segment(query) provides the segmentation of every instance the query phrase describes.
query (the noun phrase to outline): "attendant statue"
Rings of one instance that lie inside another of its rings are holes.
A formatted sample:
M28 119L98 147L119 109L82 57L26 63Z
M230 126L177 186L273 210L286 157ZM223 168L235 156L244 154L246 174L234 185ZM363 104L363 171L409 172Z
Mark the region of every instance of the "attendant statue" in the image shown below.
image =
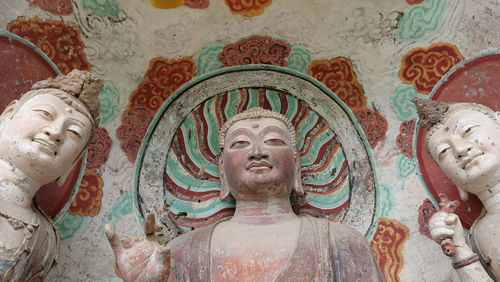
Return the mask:
M349 227L323 219L296 215L292 210L290 199L292 192L300 196L304 193L301 181L300 160L297 148L296 132L292 124L281 114L259 108L255 108L233 116L224 124L219 133L220 152L218 165L221 188L220 196L223 200L232 197L236 200L235 215L230 219L208 227L183 234L175 238L166 245L160 245L152 235L140 242L130 239L120 240L112 228L107 224L106 233L116 257L119 270L124 281L239 281L383 281L378 265L366 240L359 232ZM152 217L150 213L146 218L145 230L152 230Z
M473 223L466 241L460 220L456 214L440 211L432 216L429 223L430 232L435 241L440 244L445 240L452 239L455 251L452 255L452 264L462 281L488 281L500 279L500 211L500 113L496 112L485 106L472 103L441 103L424 99L414 99L421 121L421 125L428 130L425 139L425 147L432 158L456 186L462 200L467 200L469 193L476 194L484 205L483 214Z
M57 185L62 185L76 163L80 160L90 141L94 129L98 123L99 102L97 95L103 88L102 82L92 77L90 73L75 70L65 76L61 75L53 79L49 79L36 83L31 90L9 104L0 116L0 281L25 281L40 280L45 277L58 256L59 239L55 225L36 205L33 201L34 196L41 186L56 181Z

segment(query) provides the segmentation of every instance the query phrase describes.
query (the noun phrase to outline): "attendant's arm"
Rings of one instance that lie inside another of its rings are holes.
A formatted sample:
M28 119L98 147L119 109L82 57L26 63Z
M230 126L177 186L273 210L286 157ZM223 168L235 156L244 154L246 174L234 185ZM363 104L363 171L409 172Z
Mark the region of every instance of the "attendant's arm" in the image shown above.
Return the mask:
M118 236L110 225L106 223L105 232L115 255L119 271L124 281L166 281L170 272L170 250L165 246L160 246L156 239L152 236L148 236L142 240L134 239L136 240L128 239L120 240ZM145 223L145 231L150 234L154 227L154 216L148 213Z
M429 222L429 227L431 235L436 242L441 245L441 241L452 238L456 254L452 258L452 264L460 278L462 282L493 281L483 267L478 259L478 255L473 252L470 247L466 244L461 223L457 215L452 213L440 212L436 212L431 218Z

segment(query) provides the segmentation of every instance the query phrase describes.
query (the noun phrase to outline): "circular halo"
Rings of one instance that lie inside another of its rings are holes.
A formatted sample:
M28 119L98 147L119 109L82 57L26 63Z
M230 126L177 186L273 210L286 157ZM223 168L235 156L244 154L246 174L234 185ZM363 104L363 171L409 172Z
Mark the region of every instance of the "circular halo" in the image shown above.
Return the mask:
M349 225L366 235L371 233L376 213L376 179L368 144L362 130L349 108L332 92L311 77L284 68L265 65L246 65L219 70L195 79L171 95L157 112L143 140L136 163L134 183L138 220L142 223L144 212L153 212L159 221L168 212L182 232L206 226L233 215L234 201L223 202L219 200L219 184L217 167L218 143L218 130L228 118L246 109L258 106L282 113L288 117L297 130L299 151L302 157L302 178L306 193L305 202L301 202L299 213L322 217Z

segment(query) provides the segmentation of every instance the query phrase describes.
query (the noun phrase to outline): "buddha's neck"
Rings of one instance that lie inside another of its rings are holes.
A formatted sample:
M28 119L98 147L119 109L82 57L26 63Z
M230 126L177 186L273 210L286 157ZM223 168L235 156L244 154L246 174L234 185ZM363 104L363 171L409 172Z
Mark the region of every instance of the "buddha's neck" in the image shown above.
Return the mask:
M18 169L12 166L8 163L0 159L0 201L8 201L12 203L16 206L26 208L30 208L32 203L33 197L40 187L41 186L31 179Z
M235 213L232 219L233 222L244 224L262 225L279 223L294 219L298 216L291 209L290 199L287 197L285 198L281 198L261 200L236 200L236 206Z
M500 211L500 182L498 183L492 187L481 192L481 193L477 194L478 197L481 201L486 209L488 213L499 213Z

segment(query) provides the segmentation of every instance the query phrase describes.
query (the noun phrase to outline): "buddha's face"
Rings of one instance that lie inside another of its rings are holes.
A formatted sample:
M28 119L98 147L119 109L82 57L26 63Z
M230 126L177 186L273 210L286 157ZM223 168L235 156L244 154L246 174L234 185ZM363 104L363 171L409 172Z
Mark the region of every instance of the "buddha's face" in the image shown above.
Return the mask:
M41 185L51 182L68 173L72 168L81 151L87 143L90 137L92 124L88 118L54 95L46 94L40 94L31 98L21 105L16 113L12 108L7 108L3 114L0 126L0 158L19 169L29 177ZM54 89L54 91L63 91Z
M500 127L499 122L478 111L470 110L460 110L453 113L450 117L428 140L428 148L433 158L441 168L446 175L459 187L469 192L476 194L487 188L494 182L499 182L497 178L500 171Z
M227 130L223 153L219 163L219 170L221 174L221 179L235 199L259 199L274 196L289 196L296 182L300 180L300 174L292 145L292 139L286 127L281 121L271 118L239 120Z

